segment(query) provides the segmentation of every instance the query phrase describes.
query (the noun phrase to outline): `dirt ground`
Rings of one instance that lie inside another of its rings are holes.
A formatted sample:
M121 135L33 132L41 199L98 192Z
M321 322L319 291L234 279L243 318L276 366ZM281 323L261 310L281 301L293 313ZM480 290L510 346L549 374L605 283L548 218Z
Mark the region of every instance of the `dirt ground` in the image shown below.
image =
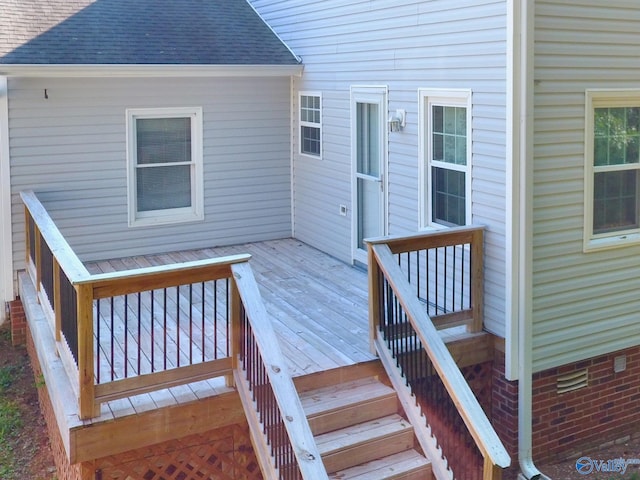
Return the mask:
M51 480L56 479L55 466L49 443L45 422L39 407L36 380L31 369L25 346L14 348L11 344L9 328L7 323L0 327L0 368L5 374L7 386L0 395L17 405L21 420L22 427L7 433L7 442L0 446L5 452L0 458L3 475L2 480Z
M0 465L0 471L11 471L0 480L57 480L55 467L50 447L45 423L39 408L37 393L38 381L33 375L25 347L12 347L8 325L0 326L0 369L10 370L11 384L2 395L9 395L9 399L17 403L22 421L22 428L10 433L8 437L8 445L0 445L0 448L7 448L12 452L7 456L12 458L11 465ZM601 462L615 469L621 464L617 459L640 461L640 434L619 443L583 452L581 456L589 458L580 461L584 473L579 473L575 467L579 457L551 464L536 464L540 471L554 480L640 480L640 465L629 464L624 474L619 471L602 472ZM504 480L515 480L516 474L504 474ZM0 462L5 461L4 456L0 456Z

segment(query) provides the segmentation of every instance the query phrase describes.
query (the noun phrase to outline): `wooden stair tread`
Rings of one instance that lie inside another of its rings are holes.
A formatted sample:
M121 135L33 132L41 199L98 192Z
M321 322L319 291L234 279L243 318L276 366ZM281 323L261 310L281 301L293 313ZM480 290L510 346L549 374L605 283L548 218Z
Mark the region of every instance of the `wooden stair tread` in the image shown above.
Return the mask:
M399 415L395 414L354 425L317 436L316 443L327 472L334 472L408 450L414 448L414 433L412 425Z
M335 385L305 392L300 395L301 402L304 410L308 417L331 411L339 410L347 406L362 402L366 402L383 397L395 396L395 390L373 378L367 378Z
M431 464L425 457L415 450L411 449L357 466L352 467L330 474L328 478L336 480L411 480L427 480L432 478L431 468Z
M410 423L398 414L395 414L350 426L316 436L316 443L320 452L324 456L336 452L343 452L345 449L366 443L378 438L388 438L392 436L404 433L408 434L411 439L413 436L413 429Z

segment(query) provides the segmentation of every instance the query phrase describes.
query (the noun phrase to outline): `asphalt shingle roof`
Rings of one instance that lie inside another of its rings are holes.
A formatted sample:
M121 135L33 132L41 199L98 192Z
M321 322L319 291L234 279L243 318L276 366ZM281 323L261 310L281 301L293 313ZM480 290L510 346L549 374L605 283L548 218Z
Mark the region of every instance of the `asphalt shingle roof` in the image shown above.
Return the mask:
M187 65L295 65L300 62L262 20L245 0L0 0L0 64L27 65L31 64L74 65L110 64Z

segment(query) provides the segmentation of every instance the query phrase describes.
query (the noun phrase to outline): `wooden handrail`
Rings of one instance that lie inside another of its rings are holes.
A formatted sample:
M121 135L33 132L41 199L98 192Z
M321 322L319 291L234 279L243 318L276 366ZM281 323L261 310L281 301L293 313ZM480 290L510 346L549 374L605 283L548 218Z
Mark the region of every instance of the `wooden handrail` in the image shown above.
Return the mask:
M381 272L396 295L407 317L417 334L453 402L485 460L485 472L495 472L495 465L501 469L510 466L511 459L452 357L422 305L418 300L394 258L391 248L380 240L370 243L370 260L374 260L376 264L373 270Z
M255 333L254 338L266 369L266 373L284 423L301 474L304 479L312 480L328 479L327 474L296 390L280 349L278 341L261 298L254 276L248 263L239 263L231 266L234 282L247 317ZM254 405L248 405L249 401L246 395L240 395L248 418L256 414ZM239 374L239 369L234 369L239 389L247 380ZM264 437L258 441L265 442Z
M73 282L82 280L89 276L89 273L84 265L77 256L57 227L33 191L24 191L20 193L23 203L39 229L40 234L46 242L61 268L72 283Z
M94 299L123 295L149 290L166 288L180 284L186 278L192 283L229 278L231 274L230 266L237 263L246 262L251 258L251 254L239 254L227 256L166 265L162 265L90 275L86 278L74 282L74 285L91 285Z

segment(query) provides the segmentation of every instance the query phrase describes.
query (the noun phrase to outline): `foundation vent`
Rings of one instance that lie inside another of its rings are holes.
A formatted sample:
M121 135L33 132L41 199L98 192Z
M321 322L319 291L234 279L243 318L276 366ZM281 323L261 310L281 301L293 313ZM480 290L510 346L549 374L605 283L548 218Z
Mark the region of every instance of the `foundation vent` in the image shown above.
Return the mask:
M588 386L588 369L584 369L579 371L557 377L557 393L561 394L573 391L578 389L583 388Z

